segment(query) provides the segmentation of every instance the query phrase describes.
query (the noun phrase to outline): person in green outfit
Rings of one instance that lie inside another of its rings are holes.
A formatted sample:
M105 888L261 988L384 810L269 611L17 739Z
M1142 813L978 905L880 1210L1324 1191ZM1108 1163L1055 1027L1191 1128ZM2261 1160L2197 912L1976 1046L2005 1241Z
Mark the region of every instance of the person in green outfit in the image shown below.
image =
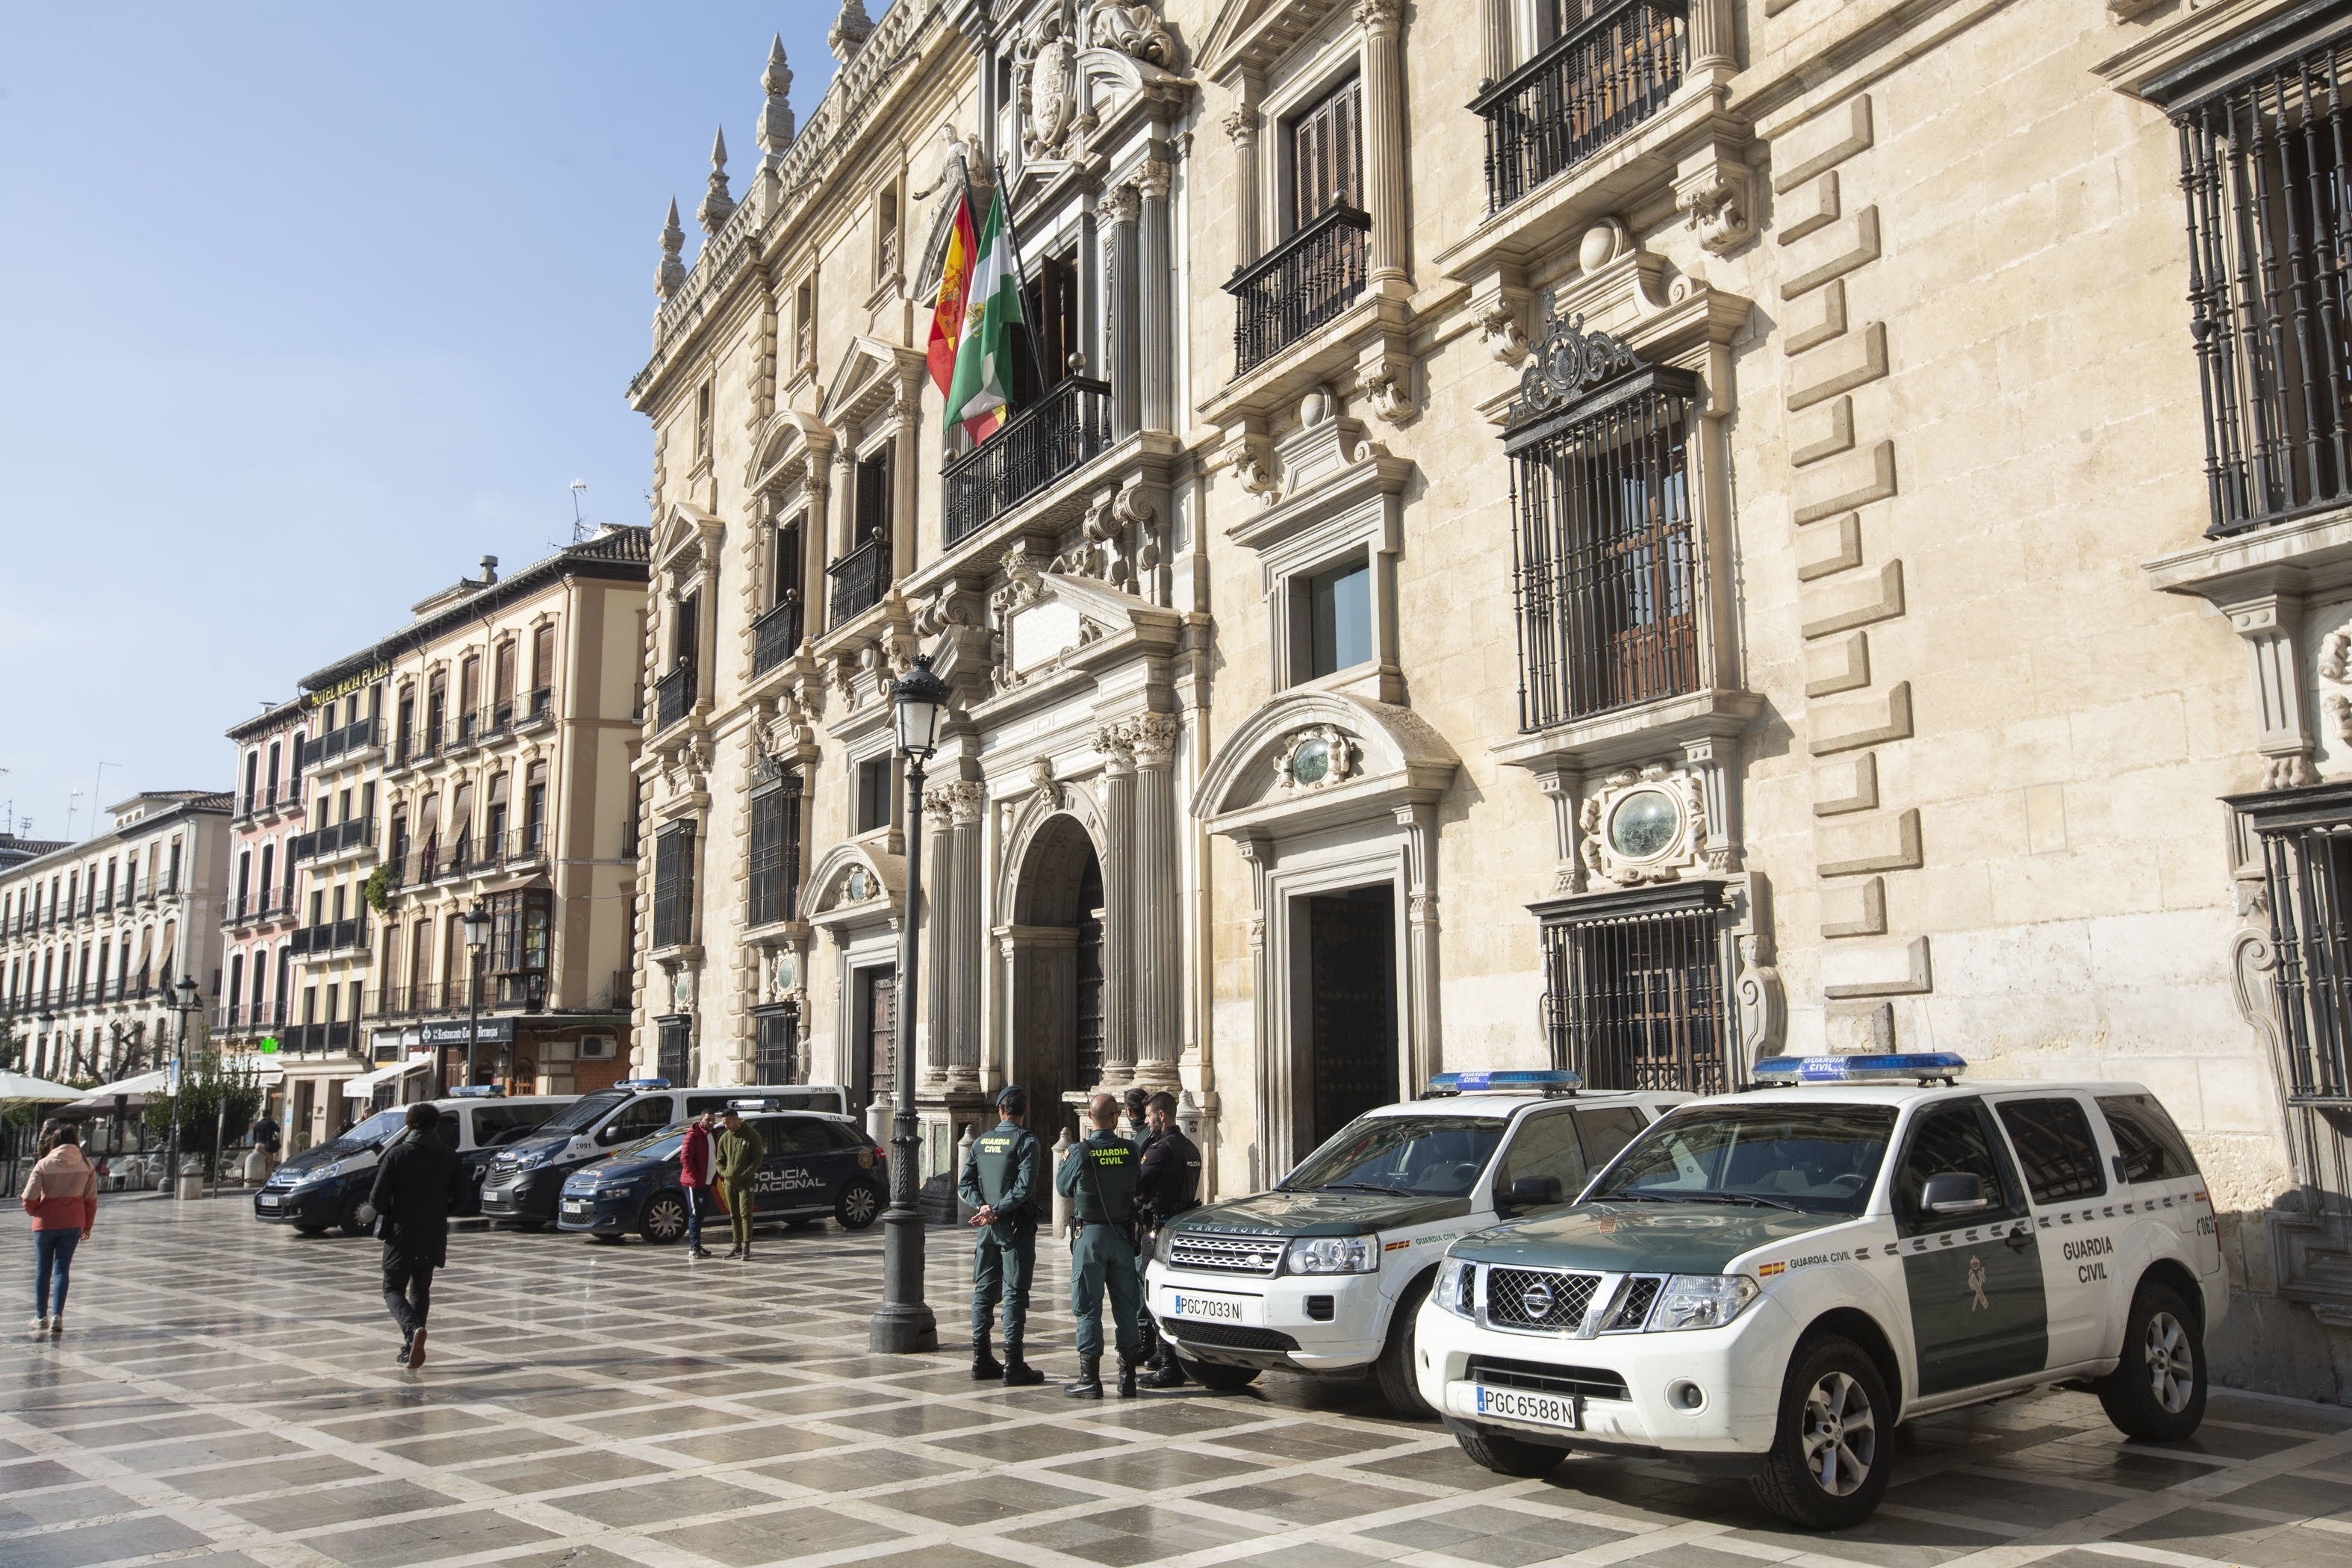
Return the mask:
M734 1244L725 1258L750 1259L758 1173L765 1156L764 1145L757 1131L743 1121L740 1111L731 1106L723 1112L723 1129L716 1143L716 1170L724 1192L731 1225Z
M1071 1150L1056 1176L1056 1191L1072 1200L1076 1228L1072 1244L1071 1301L1080 1367L1078 1379L1063 1389L1069 1397L1100 1399L1104 1394L1099 1370L1104 1340L1100 1317L1105 1293L1110 1300L1119 1365L1117 1392L1122 1399L1138 1394L1136 1366L1140 1349L1141 1287L1132 1235L1140 1155L1135 1144L1117 1135L1121 1102L1108 1094L1097 1094L1089 1103L1087 1118L1095 1131Z
M1041 1384L1045 1374L1024 1363L1023 1349L1037 1228L1035 1200L1041 1160L1039 1141L1025 1126L1029 1098L1019 1085L1006 1085L995 1099L1001 1120L994 1129L975 1138L958 1181L958 1195L973 1209L970 1223L980 1230L974 1248L971 1312L972 1376L975 1381L999 1379L1009 1387ZM1001 1296L1005 1360L1001 1364L990 1350L991 1316Z

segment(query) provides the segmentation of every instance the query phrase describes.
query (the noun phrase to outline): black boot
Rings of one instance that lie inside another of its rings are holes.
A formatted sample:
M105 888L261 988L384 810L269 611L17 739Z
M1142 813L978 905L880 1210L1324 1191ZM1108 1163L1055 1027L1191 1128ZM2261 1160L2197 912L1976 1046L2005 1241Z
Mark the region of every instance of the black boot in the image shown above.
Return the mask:
M1005 1363L1003 1373L1003 1383L1009 1387L1033 1386L1045 1381L1043 1372L1026 1363L1024 1358L1022 1338L1008 1337L1005 1346Z
M972 1339L972 1357L971 1375L973 1381L989 1381L1002 1378L1004 1374L1004 1368L992 1353L989 1336L985 1330L974 1332Z
M1171 1389L1184 1386L1188 1381L1174 1354L1163 1340L1160 1343L1148 1376L1143 1381L1143 1387L1154 1389Z
M1100 1356L1095 1355L1079 1357L1080 1374L1076 1382L1064 1385L1063 1391L1067 1397L1100 1400L1105 1395L1100 1375Z
M1135 1398L1138 1394L1137 1362L1134 1357L1122 1352L1118 1359L1117 1395L1121 1398Z

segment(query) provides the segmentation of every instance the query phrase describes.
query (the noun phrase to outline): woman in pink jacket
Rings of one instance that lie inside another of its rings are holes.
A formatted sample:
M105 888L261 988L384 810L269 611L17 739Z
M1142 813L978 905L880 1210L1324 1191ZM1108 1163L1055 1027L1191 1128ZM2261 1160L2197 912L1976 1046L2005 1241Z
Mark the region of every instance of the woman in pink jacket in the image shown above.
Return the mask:
M54 1146L36 1163L23 1195L23 1205L31 1217L37 1249L36 1316L28 1326L31 1331L61 1335L71 1260L80 1240L94 1227L97 1186L95 1171L81 1151L79 1128L69 1122L60 1124Z

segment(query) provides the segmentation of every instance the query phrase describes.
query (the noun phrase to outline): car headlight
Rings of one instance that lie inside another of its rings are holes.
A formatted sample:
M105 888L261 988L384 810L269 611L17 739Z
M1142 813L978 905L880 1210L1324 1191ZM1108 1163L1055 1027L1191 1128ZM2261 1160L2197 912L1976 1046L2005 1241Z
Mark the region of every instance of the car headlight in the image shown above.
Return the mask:
M1171 1260L1175 1234L1172 1228L1163 1226L1158 1230L1154 1243L1153 1260L1162 1264L1170 1264Z
M549 1163L556 1154L557 1147L550 1147L522 1152L513 1157L512 1163L513 1167L520 1170L535 1169Z
M1473 1266L1465 1259L1448 1257L1440 1261L1432 1292L1432 1299L1444 1310L1465 1318L1473 1315L1469 1294Z
M1717 1328L1731 1322L1760 1292L1755 1279L1745 1275L1724 1276L1671 1276L1660 1292L1646 1328L1651 1331Z
M341 1173L343 1168L340 1161L315 1167L301 1173L296 1180L296 1185L306 1185L333 1178Z
M1287 1246L1282 1269L1291 1274L1323 1275L1374 1272L1378 1268L1381 1254L1379 1238L1375 1236L1295 1238Z

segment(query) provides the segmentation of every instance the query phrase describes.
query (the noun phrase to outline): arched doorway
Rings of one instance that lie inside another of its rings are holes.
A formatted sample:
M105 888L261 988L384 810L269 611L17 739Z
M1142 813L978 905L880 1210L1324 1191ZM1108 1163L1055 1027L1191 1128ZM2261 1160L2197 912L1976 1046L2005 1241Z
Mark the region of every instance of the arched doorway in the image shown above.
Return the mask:
M1104 885L1100 859L1091 837L1077 818L1065 815L1050 819L1033 838L1024 858L1013 906L1014 921L1006 931L1012 1014L1007 1068L1009 1079L1029 1089L1033 1109L1030 1125L1049 1144L1076 1120L1063 1097L1092 1089L1102 1078L1104 1031Z

